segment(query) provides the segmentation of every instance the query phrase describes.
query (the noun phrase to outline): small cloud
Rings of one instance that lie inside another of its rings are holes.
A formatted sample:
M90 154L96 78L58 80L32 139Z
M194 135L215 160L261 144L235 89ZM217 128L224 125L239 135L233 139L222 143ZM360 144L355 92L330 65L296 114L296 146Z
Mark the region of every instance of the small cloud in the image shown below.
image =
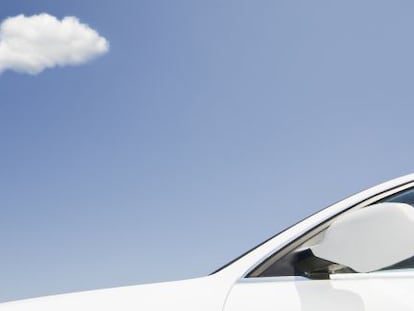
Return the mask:
M0 25L0 73L6 70L13 70L19 72L33 74L37 74L48 68L52 68L58 66L77 65L85 63L98 56L105 54L109 49L109 44L107 40L87 25L80 22L78 18L74 17L65 17L61 20L48 14L44 13L27 17L23 15L7 18Z

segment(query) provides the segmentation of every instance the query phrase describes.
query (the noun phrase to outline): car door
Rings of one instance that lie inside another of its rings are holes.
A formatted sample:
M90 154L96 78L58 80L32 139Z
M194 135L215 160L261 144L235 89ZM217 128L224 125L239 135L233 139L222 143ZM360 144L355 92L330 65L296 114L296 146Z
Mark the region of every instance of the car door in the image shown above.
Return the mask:
M356 284L351 288L342 282L335 283L335 281L325 280L287 279L282 278L263 278L256 280L250 280L244 279L236 283L228 297L225 307L225 311L245 311L249 310L264 311L274 311L278 310L291 311L298 311L351 310L355 311L366 310L363 299L358 293L358 287Z
M356 311L363 310L369 311L388 310L414 310L414 296L412 292L414 288L414 257L389 267L368 273L351 273L347 267L339 267L331 273L316 273L308 274L298 271L304 268L291 265L293 261L297 262L298 256L306 257L305 264L316 266L320 264L319 259L315 261L312 253L309 253L308 246L317 242L321 238L321 234L313 236L302 240L306 241L292 246L283 253L276 253L255 266L234 284L225 302L224 311L274 311L278 310L289 311L299 311L350 310ZM410 188L384 198L379 202L399 202L414 205L414 189Z
M382 310L386 311L393 310L403 311L414 310L414 299L412 292L414 285L414 271L396 271L384 273L374 273L370 275L357 275L342 277L337 276L330 280L303 280L264 279L252 281L241 280L236 283L229 296L225 307L225 311L245 311L249 310L266 311L284 310L289 311L313 311L344 310L360 311L364 310L375 311Z

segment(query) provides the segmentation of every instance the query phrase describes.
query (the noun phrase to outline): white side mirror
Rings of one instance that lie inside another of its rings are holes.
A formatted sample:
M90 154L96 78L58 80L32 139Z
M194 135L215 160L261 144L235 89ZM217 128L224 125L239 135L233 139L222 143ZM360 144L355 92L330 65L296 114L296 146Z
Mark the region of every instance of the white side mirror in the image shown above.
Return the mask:
M414 208L408 204L400 203L379 203L339 217L325 232L322 241L311 248L312 252L318 257L327 260L349 267L358 272L369 272L378 270L387 267L414 256Z

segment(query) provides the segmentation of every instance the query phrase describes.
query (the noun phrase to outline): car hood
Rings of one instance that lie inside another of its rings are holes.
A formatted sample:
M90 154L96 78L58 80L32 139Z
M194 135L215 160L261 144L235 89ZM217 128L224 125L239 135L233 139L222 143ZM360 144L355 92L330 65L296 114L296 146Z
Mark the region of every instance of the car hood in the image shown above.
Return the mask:
M90 291L66 294L2 303L0 305L0 311L90 311L94 310L107 311L136 311L143 310L147 311L164 310L178 310L182 311L207 310L221 310L227 291L219 281L213 277L200 278L181 281L149 284Z

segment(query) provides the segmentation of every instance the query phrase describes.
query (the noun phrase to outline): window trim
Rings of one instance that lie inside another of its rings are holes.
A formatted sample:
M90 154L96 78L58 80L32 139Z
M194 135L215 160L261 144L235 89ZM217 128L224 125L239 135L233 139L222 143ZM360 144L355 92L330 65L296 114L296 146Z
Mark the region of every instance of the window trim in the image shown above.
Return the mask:
M345 274L332 274L332 278L329 279L331 280L339 280L362 279L380 279L393 278L410 277L410 278L414 277L414 268L411 268L407 269L400 269L381 271L377 271L361 273Z

